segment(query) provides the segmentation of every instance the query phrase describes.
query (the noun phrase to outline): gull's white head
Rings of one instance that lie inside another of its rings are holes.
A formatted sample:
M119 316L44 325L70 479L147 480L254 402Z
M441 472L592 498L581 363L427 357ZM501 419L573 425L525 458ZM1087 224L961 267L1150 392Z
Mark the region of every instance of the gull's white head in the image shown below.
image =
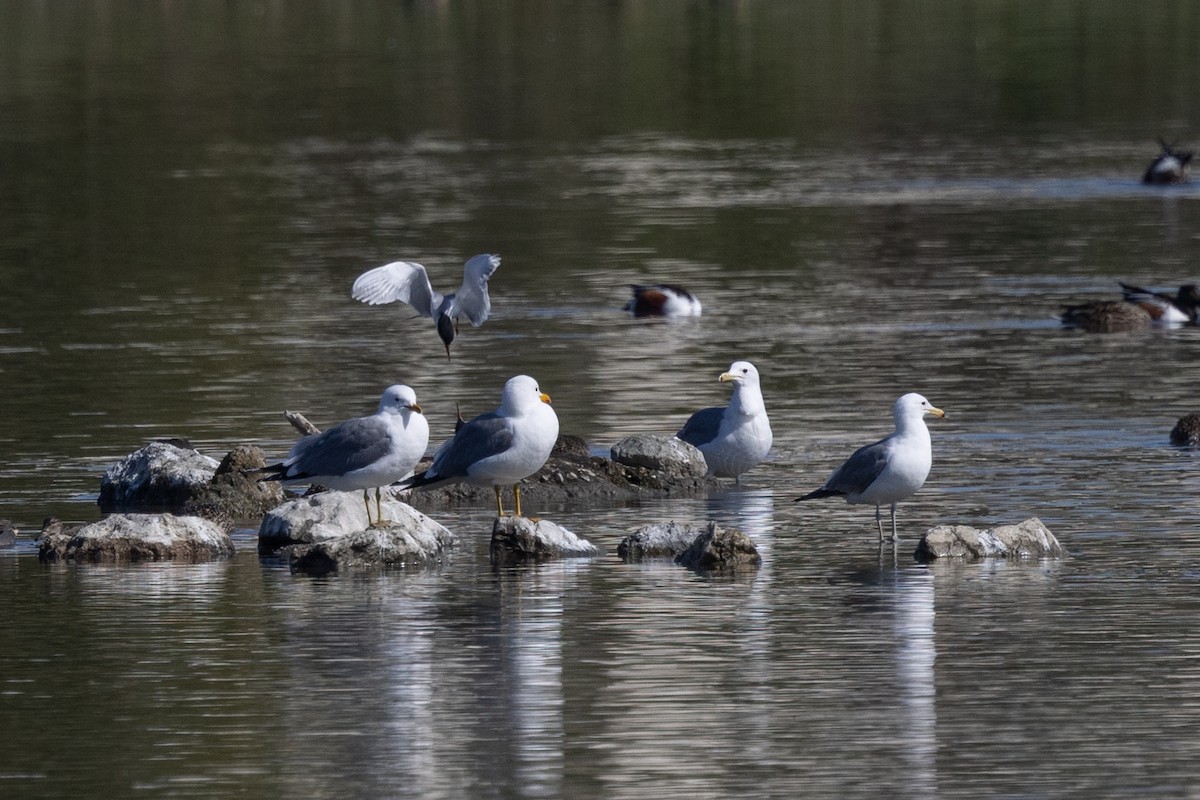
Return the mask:
M505 383L501 404L501 412L507 414L521 414L528 413L543 403L547 404L551 403L551 398L541 390L536 380L529 376L522 375L512 377Z
M378 412L400 413L407 411L422 413L422 409L417 403L415 391L407 385L398 384L389 387L385 390L380 400Z
M893 416L899 428L902 420L919 419L928 414L941 418L945 416L945 411L933 406L923 395L911 391L897 399L893 408Z
M760 382L759 374L754 365L747 361L735 361L730 367L728 371L721 374L718 379L722 382L732 382L736 385L741 385L758 387Z

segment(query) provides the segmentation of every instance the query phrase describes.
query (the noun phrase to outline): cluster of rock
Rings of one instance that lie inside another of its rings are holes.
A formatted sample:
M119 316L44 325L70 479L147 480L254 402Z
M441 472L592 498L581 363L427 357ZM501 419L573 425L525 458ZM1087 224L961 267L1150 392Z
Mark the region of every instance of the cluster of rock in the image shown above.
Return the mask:
M622 539L618 547L618 556L626 561L641 561L654 558L671 558L674 562L690 569L703 572L750 567L755 568L761 565L761 557L751 538L737 528L722 528L712 521L702 528L690 527L673 521L668 523L647 526Z
M279 483L260 481L259 471L266 466L265 453L254 445L238 445L219 462L199 452L186 441L177 439L151 442L107 469L102 479L98 503L104 513L116 512L170 510L211 519L225 526L258 518L287 499Z
M260 481L266 461L260 448L240 444L220 462L200 453L184 440L153 441L108 469L102 479L99 504L110 516L98 523L66 530L57 520L49 520L38 540L40 558L48 560L205 560L234 554L229 532L236 524L261 519L258 548L261 555L286 557L294 570L315 573L365 566L426 566L439 561L454 544L453 534L417 509L442 508L458 502L491 502L492 489L460 485L406 494L409 505L389 496L381 506L388 524L371 527L361 493L323 491L289 501L278 483ZM643 435L626 439L613 448L611 460L591 454L582 438L563 435L544 469L522 482L522 496L531 504L609 502L643 495L698 494L716 488L697 449L672 437ZM555 523L517 518L497 518L490 546L494 560L597 556L597 548Z

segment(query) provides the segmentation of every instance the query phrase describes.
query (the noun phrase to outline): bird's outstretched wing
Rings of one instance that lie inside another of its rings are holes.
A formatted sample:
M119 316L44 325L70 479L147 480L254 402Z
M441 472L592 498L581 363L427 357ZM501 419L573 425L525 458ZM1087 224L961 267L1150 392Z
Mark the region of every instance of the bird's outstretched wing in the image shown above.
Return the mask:
M465 262L463 282L458 291L451 296L447 315L456 318L462 316L467 318L473 326L477 327L487 320L490 312L490 298L488 292L488 281L501 264L501 257L491 254L479 254Z
M407 303L423 316L433 317L443 300L442 296L432 289L426 270L422 265L414 262L397 261L370 270L357 277L352 288L352 298L371 305L391 303L398 300Z

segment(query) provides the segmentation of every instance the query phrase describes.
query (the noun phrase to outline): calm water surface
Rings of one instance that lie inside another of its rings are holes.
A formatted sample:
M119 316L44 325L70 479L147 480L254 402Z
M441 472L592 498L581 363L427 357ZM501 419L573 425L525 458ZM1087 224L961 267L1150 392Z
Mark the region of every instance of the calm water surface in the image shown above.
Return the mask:
M1197 407L1198 329L1094 337L1061 330L1053 316L1064 302L1114 296L1118 279L1167 288L1195 279L1199 194L1191 187L1149 192L1136 182L1161 137L1195 145L1200 14L1190 3L418 4L66 5L27 1L0 5L0 297L0 509L26 536L0 559L0 796L9 797L1192 797L1200 792L1200 648L1192 631L1200 605L1200 455L1166 445L1173 421ZM282 455L293 438L280 411L297 408L322 425L372 409L386 384L413 384L438 439L450 433L456 401L469 414L493 407L506 377L527 371L552 395L563 426L602 451L629 432L673 432L692 410L728 397L716 376L741 357L759 366L776 439L771 457L742 482L707 498L539 510L603 549L596 559L499 570L487 561L488 509L463 507L439 516L461 543L439 569L308 579L255 555L254 520L236 533L240 553L226 564L107 567L39 564L30 539L45 515L91 521L103 469L152 437L185 436L214 457L245 441ZM869 508L794 503L857 446L889 432L891 401L915 389L949 413L932 424L936 462L929 483L899 511L906 543L878 551ZM421 260L444 290L471 253L501 253L488 325L464 331L448 364L429 322L349 300L349 285L363 269L398 258ZM624 565L612 554L632 528L668 519L736 525L753 537L765 560L758 571L702 577L665 563ZM1034 514L1048 523L1070 556L1040 563L913 564L912 543L930 524L1015 522ZM703 298L704 317L676 323L632 321L620 313L628 281L682 282Z

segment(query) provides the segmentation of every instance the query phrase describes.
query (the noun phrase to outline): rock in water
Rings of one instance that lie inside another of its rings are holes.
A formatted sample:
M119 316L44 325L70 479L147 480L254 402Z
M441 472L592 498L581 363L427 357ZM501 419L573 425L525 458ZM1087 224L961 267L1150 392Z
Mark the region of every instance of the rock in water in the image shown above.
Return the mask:
M353 532L337 538L292 547L289 559L291 571L319 575L345 570L381 567L423 567L440 561L444 550L455 542L451 533L439 524L440 532L432 530L430 525L437 525L425 517L429 524L413 525L406 521Z
M705 529L693 542L689 548L675 558L676 563L697 571L707 571L746 566L758 567L761 563L761 558L752 540L740 530L732 528L728 529L721 528L714 522L709 522Z
M631 561L653 558L674 558L687 550L706 530L672 521L667 523L646 526L623 538L618 546L617 555L624 560Z
M378 557L379 563L427 561L439 558L444 548L454 545L454 536L448 529L411 507L385 495L382 505L383 516L390 524L371 529L361 492L327 491L288 502L265 515L259 530L259 553L268 555L288 546L325 544L363 533L386 532L386 537L362 537L321 550L336 561L363 566L372 551ZM362 547L356 551L352 542L358 542ZM318 551L310 557L315 560L321 557Z
M124 511L153 508L180 508L190 499L197 488L206 484L212 479L219 465L217 461L179 443L156 441L148 444L108 469L102 479L98 502L103 511Z
M539 560L557 557L588 557L598 555L598 549L587 541L578 537L567 529L547 520L534 520L524 517L497 517L494 523L490 547L492 561L519 560Z
M707 472L707 465L701 452L694 446L675 437L649 434L638 434L622 439L611 448L611 459L616 463L686 477L703 477Z
M988 557L1014 558L1034 557L1057 557L1063 555L1063 550L1057 539L1038 518L1033 517L1015 525L1005 525L986 530L981 530L965 525L938 526L927 531L918 543L914 556L917 560L926 561L947 557L978 559Z
M261 481L261 471L266 465L265 453L257 446L242 444L230 451L220 463L209 482L194 487L183 512L213 519L243 522L260 519L265 512L283 503L286 498L283 488L277 481Z
M227 532L214 522L203 518L165 514L113 514L103 520L68 531L60 525L48 524L39 538L39 559L48 561L67 560L99 562L176 560L197 562L232 556L234 552L234 545Z

